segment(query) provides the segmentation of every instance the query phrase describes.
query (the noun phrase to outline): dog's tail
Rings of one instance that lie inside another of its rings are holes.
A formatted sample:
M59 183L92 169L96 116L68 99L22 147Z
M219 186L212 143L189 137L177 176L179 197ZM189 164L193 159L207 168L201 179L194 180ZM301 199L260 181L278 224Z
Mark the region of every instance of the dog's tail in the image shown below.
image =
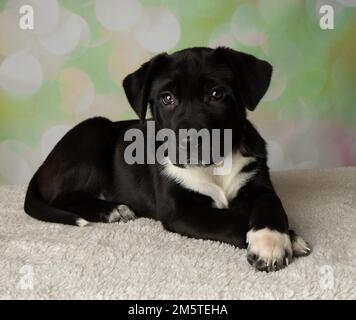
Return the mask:
M40 193L37 187L37 183L36 174L35 174L29 184L26 195L25 200L24 207L24 211L30 216L41 221L58 223L71 225L78 226L86 226L89 222L81 217L74 213L57 208L51 206L45 202Z

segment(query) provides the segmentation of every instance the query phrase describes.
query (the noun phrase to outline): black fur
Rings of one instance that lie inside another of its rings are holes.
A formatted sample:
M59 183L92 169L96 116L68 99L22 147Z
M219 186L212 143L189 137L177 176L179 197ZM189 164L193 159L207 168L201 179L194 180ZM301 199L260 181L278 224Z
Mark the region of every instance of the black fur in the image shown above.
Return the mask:
M246 248L246 232L251 229L269 228L288 234L287 216L270 180L265 143L256 130L246 118L246 108L253 111L269 86L272 70L271 65L252 56L226 48L211 49L205 48L191 48L171 54L160 54L144 64L141 68L124 79L123 84L128 100L141 120L113 122L104 118L95 118L84 121L68 132L54 148L30 182L25 202L25 212L39 220L75 225L79 217L92 221L106 221L111 211L119 204L126 204L140 217L147 217L160 220L166 229L189 237L222 241L242 248ZM246 156L254 156L256 160L245 167L244 171L255 170L256 174L240 191L226 209L216 209L209 197L184 188L160 173L162 168L159 164L127 165L123 157L125 146L129 143L123 141L124 134L128 128L138 128L145 133L147 105L149 106L157 129L168 128L175 130L182 128L233 129L233 148ZM178 101L174 108L162 106L160 94L163 90L175 93ZM207 98L209 89L214 86L224 87L224 99L212 102ZM106 200L100 199L101 194Z

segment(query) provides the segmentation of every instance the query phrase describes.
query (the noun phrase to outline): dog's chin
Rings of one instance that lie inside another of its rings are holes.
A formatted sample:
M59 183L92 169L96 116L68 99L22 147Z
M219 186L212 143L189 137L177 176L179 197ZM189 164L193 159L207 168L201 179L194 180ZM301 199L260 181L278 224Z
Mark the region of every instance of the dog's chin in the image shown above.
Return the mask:
M175 162L170 159L173 165L180 168L187 168L204 167L208 167L214 165L214 163L212 162L207 162L200 160L202 159L191 158L186 161L187 162L180 163L179 161Z
M192 163L182 164L177 163L173 164L173 165L180 168L194 168L203 167L201 168L212 166L213 164L214 163L209 164L211 163L206 164L208 163Z

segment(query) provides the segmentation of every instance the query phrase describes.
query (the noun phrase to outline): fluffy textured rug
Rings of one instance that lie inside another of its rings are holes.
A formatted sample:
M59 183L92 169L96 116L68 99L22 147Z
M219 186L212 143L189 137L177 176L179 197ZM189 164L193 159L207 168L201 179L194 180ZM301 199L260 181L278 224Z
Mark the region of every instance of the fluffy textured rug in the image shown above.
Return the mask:
M296 259L286 269L273 273L256 272L246 261L246 252L223 243L190 239L165 231L160 223L146 219L139 219L126 223L104 224L93 224L83 228L43 223L26 216L23 211L24 186L0 186L0 299L27 299L31 298L46 299L109 299L356 299L356 168L339 168L339 169L278 172L272 174L275 185L289 215L290 225L312 245L313 251L309 257Z

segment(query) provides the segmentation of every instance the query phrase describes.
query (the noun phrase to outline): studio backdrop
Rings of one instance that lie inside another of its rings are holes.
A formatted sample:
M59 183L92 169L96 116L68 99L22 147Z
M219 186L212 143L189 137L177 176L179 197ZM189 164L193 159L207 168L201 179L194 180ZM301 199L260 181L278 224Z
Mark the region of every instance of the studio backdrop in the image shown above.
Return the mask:
M242 1L230 0L65 0L0 0L0 184L26 183L58 140L78 122L93 116L104 116L114 120L136 118L127 101L122 88L122 80L152 56L163 51L171 52L192 46L226 46L255 55L270 62L274 68L272 82L268 92L255 111L248 116L267 140L270 155L269 166L275 170L356 165L356 0L325 1L279 0Z

